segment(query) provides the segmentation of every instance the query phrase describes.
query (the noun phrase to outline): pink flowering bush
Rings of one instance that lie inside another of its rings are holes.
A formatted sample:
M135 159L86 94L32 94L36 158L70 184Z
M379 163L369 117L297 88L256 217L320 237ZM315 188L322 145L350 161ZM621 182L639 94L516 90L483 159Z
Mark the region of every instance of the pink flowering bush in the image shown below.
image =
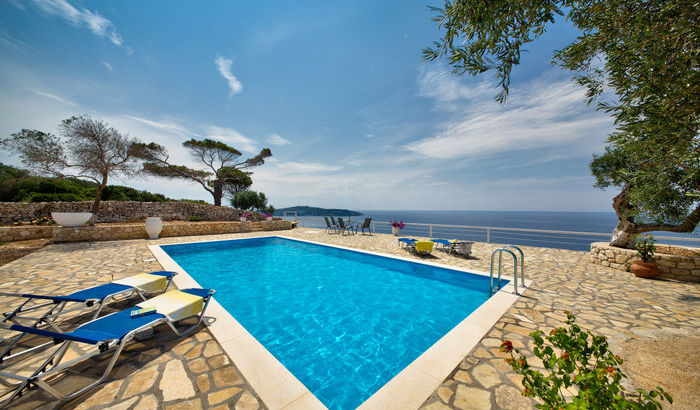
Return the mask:
M402 229L406 226L405 225L401 219L401 221L397 221L395 220L391 222L391 226L395 228Z

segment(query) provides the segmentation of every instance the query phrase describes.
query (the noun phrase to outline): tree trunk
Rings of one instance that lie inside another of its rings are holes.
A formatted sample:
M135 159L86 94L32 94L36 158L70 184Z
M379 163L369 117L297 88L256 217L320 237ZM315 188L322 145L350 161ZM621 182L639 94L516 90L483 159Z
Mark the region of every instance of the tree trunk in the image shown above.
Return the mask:
M91 211L93 215L92 219L90 221L90 225L94 225L96 221L102 194L103 191L107 183L107 178L105 177L102 182L102 183L98 185L95 201L93 202L92 211Z
M610 244L612 246L633 249L635 245L635 241L637 233L636 226L635 224L625 220L618 220L618 223L615 228L613 232L612 237Z
M213 185L214 191L212 194L214 199L214 205L219 206L221 206L221 203L223 195L223 181L218 179L213 181Z
M612 205L616 213L618 220L618 222L613 232L610 244L612 246L634 249L635 244L635 239L638 232L637 227L633 220L633 217L629 216L632 206L629 202L629 193L631 186L628 184L623 187L621 192L613 199L613 203Z

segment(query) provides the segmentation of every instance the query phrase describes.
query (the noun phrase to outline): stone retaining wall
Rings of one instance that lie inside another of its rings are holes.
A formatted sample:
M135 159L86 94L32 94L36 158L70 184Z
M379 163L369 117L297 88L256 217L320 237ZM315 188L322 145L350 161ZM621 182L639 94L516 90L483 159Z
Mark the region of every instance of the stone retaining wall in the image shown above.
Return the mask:
M9 242L20 241L44 238L51 238L54 226L20 226L18 227L0 227L0 242Z
M239 220L243 211L227 207L183 202L149 202L127 201L103 201L100 205L96 220L97 223L115 223L129 221L143 220L147 217L161 217L164 221L179 220L188 220L192 216L197 216L208 221L232 221ZM35 203L17 202L0 202L0 224L7 225L18 222L28 222L43 217L49 217L51 212L90 212L92 207L92 201L84 201L82 202L39 202ZM248 212L253 215L248 219L256 221L265 219L262 215L256 212Z
M55 242L103 241L110 240L141 239L148 238L144 224L125 224L123 225L102 225L75 227L45 226L32 226L0 227L0 242L9 242L13 241L43 238L50 238ZM273 221L243 222L223 221L178 223L164 222L160 237L206 235L262 231L285 230L293 229L290 221L280 220L271 220Z
M657 244L655 254L656 262L661 272L661 277L664 278L692 282L700 282L700 248L685 247L670 245ZM619 248L610 246L607 242L596 242L591 244L591 259L593 263L599 264L626 271L629 271L632 261L640 259L639 258L636 250Z

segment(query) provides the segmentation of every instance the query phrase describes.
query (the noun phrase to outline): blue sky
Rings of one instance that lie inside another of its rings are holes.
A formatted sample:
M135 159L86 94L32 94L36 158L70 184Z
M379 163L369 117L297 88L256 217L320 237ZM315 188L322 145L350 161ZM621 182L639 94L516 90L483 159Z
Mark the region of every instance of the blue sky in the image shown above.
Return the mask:
M496 83L490 73L477 78L453 76L444 63L422 62L421 51L440 36L427 5L441 5L437 1L257 2L209 1L205 3L174 1L0 0L0 136L28 128L54 132L60 120L76 114L89 114L136 138L166 145L174 160L196 167L180 144L191 137L219 139L251 157L263 147L270 147L274 157L253 171L254 189L265 192L274 206L306 205L360 209L509 210L609 211L613 192L595 190L588 166L592 154L601 151L613 120L584 103L584 90L571 82L571 74L550 65L552 53L575 39L577 33L564 20L557 23L523 55L522 64L514 70L510 98L505 106L495 103ZM151 177L117 182L179 198L212 199L197 184ZM14 156L2 151L0 162L20 164Z

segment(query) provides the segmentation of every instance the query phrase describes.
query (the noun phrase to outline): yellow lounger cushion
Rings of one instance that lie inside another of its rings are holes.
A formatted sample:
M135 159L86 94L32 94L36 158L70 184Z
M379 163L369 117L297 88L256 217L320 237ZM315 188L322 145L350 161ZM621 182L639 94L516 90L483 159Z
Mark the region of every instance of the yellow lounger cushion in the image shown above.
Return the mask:
M432 252L434 243L431 241L416 241L415 244L415 249L417 253L421 254L426 253L430 253Z
M174 321L197 315L202 311L204 304L202 297L197 296L176 290L171 290L166 293L138 304L139 308L155 307L158 313L165 315L172 321Z
M154 275L146 273L142 273L118 280L112 282L114 283L134 287L146 293L162 292L166 288L168 281L167 277L159 275Z

